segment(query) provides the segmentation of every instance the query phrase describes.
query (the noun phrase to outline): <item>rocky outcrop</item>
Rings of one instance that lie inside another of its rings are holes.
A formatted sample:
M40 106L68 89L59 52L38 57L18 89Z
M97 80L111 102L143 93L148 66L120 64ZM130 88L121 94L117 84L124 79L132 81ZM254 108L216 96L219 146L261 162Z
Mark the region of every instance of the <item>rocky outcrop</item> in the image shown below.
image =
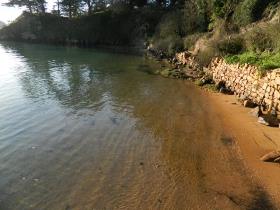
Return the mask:
M248 100L252 103L258 104L271 109L273 108L280 111L280 69L265 72L265 75L261 76L259 71L257 67L250 65L230 64L226 63L223 59L219 58L215 58L211 62L207 71L213 75L213 80L217 83L224 82L225 86L232 91L241 98Z

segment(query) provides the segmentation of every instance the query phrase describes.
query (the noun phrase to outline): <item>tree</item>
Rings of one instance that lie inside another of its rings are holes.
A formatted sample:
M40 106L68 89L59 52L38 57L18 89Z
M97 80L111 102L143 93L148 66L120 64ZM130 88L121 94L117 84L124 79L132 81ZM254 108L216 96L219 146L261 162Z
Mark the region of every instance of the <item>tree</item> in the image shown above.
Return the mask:
M82 0L82 3L86 5L87 7L87 13L90 14L91 14L91 13L93 9L94 3L95 5L95 0Z
M37 13L45 13L46 11L46 1L44 0L35 0L34 3L35 1L34 5L35 3L35 7L37 11Z
M51 12L53 14L60 16L61 14L60 7L61 9L61 4L60 0L56 0L54 3L53 8Z
M37 13L45 13L46 7L45 8L46 1L44 0L9 0L8 2L3 4L3 5L11 7L17 6L20 7L26 7L30 13L36 12Z
M61 6L61 10L70 18L71 18L78 15L79 7L80 9L81 0L62 0L60 4Z

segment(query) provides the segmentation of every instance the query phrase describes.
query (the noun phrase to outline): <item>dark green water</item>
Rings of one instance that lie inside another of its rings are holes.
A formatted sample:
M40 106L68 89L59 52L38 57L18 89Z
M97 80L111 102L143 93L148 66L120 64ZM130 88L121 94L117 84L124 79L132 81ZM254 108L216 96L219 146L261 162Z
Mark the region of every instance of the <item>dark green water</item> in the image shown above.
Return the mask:
M57 47L53 46L1 43L0 49L0 210L23 210L28 209L41 210L134 209L243 209L254 208L258 201L262 201L268 206L265 194L259 194L243 166L237 159L231 144L224 144L223 138L230 139L223 131L220 121L202 93L188 82L162 78L148 73L159 68L158 64L139 56L116 54L98 50Z

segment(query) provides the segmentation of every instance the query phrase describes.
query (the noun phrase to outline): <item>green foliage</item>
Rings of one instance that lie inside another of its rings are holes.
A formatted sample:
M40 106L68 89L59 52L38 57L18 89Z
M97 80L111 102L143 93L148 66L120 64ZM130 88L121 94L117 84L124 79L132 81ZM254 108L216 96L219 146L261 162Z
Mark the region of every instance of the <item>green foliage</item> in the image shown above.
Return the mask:
M168 56L170 56L177 52L187 48L190 48L198 38L197 34L198 34L207 30L208 23L207 12L207 1L203 0L190 0L185 2L183 7L180 9L175 9L166 13L162 18L160 22L156 28L156 33L152 37L152 42L156 50L158 50L162 52Z
M263 28L256 27L252 29L245 34L246 45L248 50L256 52L262 52L266 50L267 50L271 51L273 48L273 37L271 37L269 33Z
M259 67L261 68L259 69L266 70L271 69L280 68L280 53L273 53L265 52L258 54L259 53L249 52L245 52L239 55L231 55L225 56L225 59L227 63L231 63L250 64L255 65Z
M271 3L273 3L277 1L275 0L243 0L237 7L235 12L234 15L234 20L238 25L243 26L247 25L258 20L262 17L263 13L268 5Z
M161 10L144 8L140 10L126 10L120 13L116 13L110 10L93 13L90 15L70 19L65 17L60 17L56 15L47 14L43 15L34 15L26 13L20 17L17 21L0 31L0 36L11 40L40 42L70 44L84 45L88 46L95 45L119 45L128 46L137 45L142 40L141 44L145 38L151 34L154 34L154 30L160 19L163 13ZM30 35L31 39L25 35Z
M228 1L222 0L214 0L213 5L213 12L215 16L222 18L225 16L225 10L226 2Z
M240 1L241 0L213 0L213 7L212 5L213 13L214 17L223 18L228 18L228 17L234 10L236 6Z
M216 46L211 44L209 45L202 50L198 52L197 56L196 57L197 62L202 66L208 66L211 61L213 57L215 57L219 55L219 52Z
M218 56L230 54L237 54L247 50L259 54L265 51L276 52L280 50L280 23L270 23L265 26L246 28L247 31L239 27L250 23L257 20L263 15L263 11L270 5L279 0L186 0L188 1L174 0L167 1L159 0L152 1L142 0L113 1L101 0L60 0L54 15L40 13L35 15L25 14L14 23L0 31L0 38L25 41L26 40L31 40L35 42L41 42L60 43L65 44L72 43L89 46L94 45L118 45L143 47L147 40L154 46L154 50L158 50L162 54L170 56L179 51L184 50L194 50L197 55L199 62L203 65L207 65L213 56ZM28 7L26 3L38 2L44 5L45 0L9 0L8 4ZM262 65L265 66L273 66L275 62L269 62ZM242 37L236 34L243 30ZM65 17L59 17L61 11ZM202 37L205 33L207 36Z
M182 10L182 15L181 26L182 36L190 35L190 34L198 32L203 32L207 30L209 22L209 18L207 14L209 8L207 2L204 0L190 0L186 1L184 6Z
M241 2L241 3L237 8L234 14L234 20L238 25L242 26L246 25L255 21L253 12L254 10L255 5L258 0L245 0Z
M170 12L163 16L162 19L158 25L156 29L156 33L155 36L157 36L159 38L166 38L170 36L180 36L180 34L182 34L181 26L182 20L182 14L180 10L176 10L171 12Z
M61 8L62 12L70 18L77 16L79 12L81 1L79 0L62 0L60 4L61 4Z
M21 7L26 7L30 13L34 13L32 12L39 13L45 13L46 7L46 0L9 0L8 2L4 3L4 5L12 7L16 6Z
M168 37L157 40L154 43L154 49L165 54L166 56L170 57L174 55L175 53L183 50L183 42L181 38L177 36L168 36Z
M240 38L240 37L237 37L233 38L227 38L220 41L219 41L217 45L219 50L222 54L235 54L239 53L243 50L244 46L243 39Z
M196 34L192 34L183 38L184 51L185 50L191 50L193 49L195 44L198 40L203 34L204 33L194 33Z

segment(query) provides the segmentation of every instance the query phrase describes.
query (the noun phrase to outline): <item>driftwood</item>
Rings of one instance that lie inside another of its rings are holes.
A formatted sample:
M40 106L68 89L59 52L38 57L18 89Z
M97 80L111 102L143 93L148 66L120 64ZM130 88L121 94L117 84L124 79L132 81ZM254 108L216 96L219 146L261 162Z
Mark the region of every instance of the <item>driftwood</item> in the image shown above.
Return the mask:
M273 151L268 153L260 158L260 160L261 160L265 162L280 162L280 152L278 149L277 151Z

